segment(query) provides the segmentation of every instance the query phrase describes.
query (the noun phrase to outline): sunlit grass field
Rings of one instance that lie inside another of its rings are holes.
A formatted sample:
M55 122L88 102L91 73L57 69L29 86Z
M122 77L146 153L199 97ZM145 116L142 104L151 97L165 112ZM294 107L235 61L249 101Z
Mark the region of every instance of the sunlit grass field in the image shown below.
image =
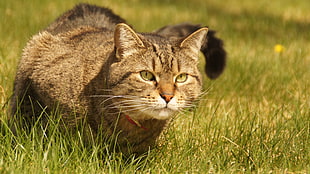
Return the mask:
M229 1L211 0L154 0L150 1L136 0L96 0L82 1L108 7L128 21L138 31L149 32L165 25L184 22L199 23L217 31L217 36L224 40L228 56L227 68L220 78L212 81L205 78L204 89L209 91L193 111L178 115L168 129L159 140L157 148L140 157L125 157L118 153L111 152L103 145L85 145L81 140L78 132L73 136L61 134L58 130L57 123L51 124L48 135L38 126L29 135L20 132L14 137L7 126L7 103L11 97L16 68L23 48L32 35L44 28L57 17L81 1L69 0L30 0L1 0L0 5L0 95L0 173L161 173L310 173L310 7L309 0L273 0L250 1L242 0ZM284 49L274 50L276 44L282 45Z

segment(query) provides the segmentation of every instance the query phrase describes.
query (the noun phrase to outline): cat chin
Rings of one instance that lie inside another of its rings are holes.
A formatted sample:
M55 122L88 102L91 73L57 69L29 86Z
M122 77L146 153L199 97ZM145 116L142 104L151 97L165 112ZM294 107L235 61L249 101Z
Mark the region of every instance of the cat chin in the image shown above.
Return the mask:
M165 120L170 119L174 114L175 116L176 111L173 110L168 108L164 108L160 109L146 110L145 111L132 113L125 113L123 114L128 115L133 119L138 121L154 119L161 120Z
M159 113L155 115L154 119L155 118L156 119L163 120L168 119L173 116L175 112L170 109L165 109L167 108L159 110Z
M163 109L157 109L150 111L145 111L144 113L148 119L155 119L162 120L166 120L170 118L174 115L175 115L176 111L166 108L161 108Z

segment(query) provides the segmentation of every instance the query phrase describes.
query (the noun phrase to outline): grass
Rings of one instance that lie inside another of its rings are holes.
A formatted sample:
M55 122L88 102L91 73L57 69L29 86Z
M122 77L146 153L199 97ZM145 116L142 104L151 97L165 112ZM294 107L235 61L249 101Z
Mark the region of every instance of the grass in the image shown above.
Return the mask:
M193 112L179 115L158 142L159 147L140 157L124 157L120 154L109 151L106 146L93 144L87 145L82 142L78 132L74 137L59 133L57 122L52 122L47 136L39 125L34 128L41 131L33 131L29 134L20 132L14 137L7 127L6 113L8 101L12 93L13 82L16 69L22 50L28 39L66 10L70 8L79 1L74 0L60 1L35 0L31 2L20 0L18 1L0 1L0 14L3 18L0 22L0 115L1 119L0 132L0 173L168 173L310 173L310 17L308 0L291 1L287 0L237 1L199 0L169 0L148 1L136 0L110 0L102 1L90 0L86 2L110 7L118 14L124 17L139 31L151 31L167 24L189 21L193 23L200 23L218 31L218 36L224 39L229 58L225 72L219 79L212 81L205 79L205 89L210 89L209 93ZM275 54L273 47L277 44L282 44L285 48L284 52Z

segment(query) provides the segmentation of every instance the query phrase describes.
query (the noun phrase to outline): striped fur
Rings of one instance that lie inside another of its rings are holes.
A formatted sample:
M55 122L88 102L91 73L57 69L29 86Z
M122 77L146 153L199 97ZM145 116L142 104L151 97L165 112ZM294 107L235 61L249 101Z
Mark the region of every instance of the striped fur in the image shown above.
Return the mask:
M205 42L208 28L200 28L184 38L174 38L154 33L137 33L128 25L120 18L107 9L85 4L81 4L69 11L59 18L46 29L33 37L24 49L22 58L19 64L14 86L14 94L11 101L11 118L12 122L22 119L28 122L38 119L42 111L49 112L55 110L55 106L59 108L65 124L69 128L74 128L80 120L84 120L91 129L93 135L98 134L100 129L105 134L112 137L116 130L118 143L124 153L143 153L153 146L157 138L172 117L185 109L193 106L193 102L198 98L201 92L202 81L197 67L199 51ZM100 25L90 19L102 19L96 15L104 15L104 20ZM132 124L132 121L127 121L129 116L137 124Z

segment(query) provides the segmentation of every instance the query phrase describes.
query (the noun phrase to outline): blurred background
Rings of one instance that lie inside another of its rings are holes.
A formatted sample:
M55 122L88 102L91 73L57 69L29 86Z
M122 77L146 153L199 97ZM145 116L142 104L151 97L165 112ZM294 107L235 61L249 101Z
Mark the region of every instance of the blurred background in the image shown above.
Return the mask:
M274 171L282 173L288 171L304 173L309 172L310 146L310 19L310 5L309 0L261 0L257 1L241 0L226 1L222 0L86 0L86 2L109 8L122 17L138 31L143 32L150 32L165 25L186 22L203 25L217 31L217 36L223 40L228 57L227 67L224 73L217 80L210 80L205 77L204 89L208 91L193 114L180 114L166 134L161 146L164 150L157 151L154 159L140 170L145 171L148 167L153 170L170 172L174 171L185 172L222 171L238 172L256 170L265 173ZM22 50L28 40L67 10L82 1L76 0L13 0L0 0L0 105L2 118L6 117L7 103L12 93L13 82L18 62L21 56ZM14 165L12 156L1 154L8 157L0 161L0 174L2 165Z

